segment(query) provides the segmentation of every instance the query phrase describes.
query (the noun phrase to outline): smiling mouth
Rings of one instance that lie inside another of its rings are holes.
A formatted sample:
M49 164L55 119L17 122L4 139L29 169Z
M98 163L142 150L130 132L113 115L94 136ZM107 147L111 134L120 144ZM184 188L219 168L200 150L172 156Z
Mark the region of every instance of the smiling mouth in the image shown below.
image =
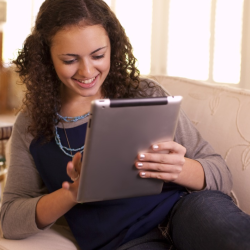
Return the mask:
M86 80L75 79L74 77L75 80L83 84L89 84L93 82L96 78L97 76L94 77L90 79Z

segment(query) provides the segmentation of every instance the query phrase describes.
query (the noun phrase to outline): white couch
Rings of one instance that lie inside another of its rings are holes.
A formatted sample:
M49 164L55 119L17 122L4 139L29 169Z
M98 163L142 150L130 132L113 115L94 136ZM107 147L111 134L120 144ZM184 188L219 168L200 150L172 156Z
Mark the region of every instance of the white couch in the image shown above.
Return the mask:
M195 81L182 78L162 76L151 76L151 78L157 81L173 95L183 95L183 100L182 107L186 113L205 139L210 142L216 151L221 154L226 161L232 173L234 182L233 193L238 206L247 213L250 214L250 114L250 91L220 85L206 84L200 81ZM64 226L54 225L52 228L27 239L15 241L15 240L0 239L0 249L5 250L35 250L56 250L74 250L79 249L69 229Z

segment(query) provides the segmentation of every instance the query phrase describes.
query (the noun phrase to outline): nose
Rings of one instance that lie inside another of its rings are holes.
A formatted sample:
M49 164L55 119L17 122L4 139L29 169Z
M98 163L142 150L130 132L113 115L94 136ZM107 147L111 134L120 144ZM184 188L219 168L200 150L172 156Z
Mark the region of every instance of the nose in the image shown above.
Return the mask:
M92 64L92 63L87 60L81 60L79 65L78 72L79 75L87 78L90 77L92 77L94 72L94 68Z

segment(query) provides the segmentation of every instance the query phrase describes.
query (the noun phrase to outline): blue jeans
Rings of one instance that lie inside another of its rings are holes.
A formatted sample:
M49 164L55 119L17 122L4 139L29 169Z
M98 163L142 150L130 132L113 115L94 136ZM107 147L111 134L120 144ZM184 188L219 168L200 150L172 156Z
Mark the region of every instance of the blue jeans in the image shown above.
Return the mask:
M235 205L230 197L218 191L207 191L194 192L186 195L177 202L173 208L167 220L160 225L158 229L154 229L146 235L140 238L127 243L119 248L119 250L127 249L132 250L160 250L164 249L193 250L250 250L250 215L243 212Z

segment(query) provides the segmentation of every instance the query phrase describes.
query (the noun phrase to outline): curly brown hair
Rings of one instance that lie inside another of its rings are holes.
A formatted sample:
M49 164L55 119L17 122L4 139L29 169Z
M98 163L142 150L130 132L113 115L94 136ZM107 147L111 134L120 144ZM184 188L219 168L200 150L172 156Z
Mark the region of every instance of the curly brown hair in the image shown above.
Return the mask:
M27 38L24 43L23 48L19 51L18 56L13 62L15 64L21 80L26 86L26 93L23 101L22 110L27 110L31 118L31 123L29 127L29 132L36 138L42 136L48 141L54 137L54 128L57 118L56 113L61 109L60 90L61 82L56 73L52 61L50 53L51 42L54 35L60 30L70 25L80 25L83 20L85 25L101 25L106 31L109 37L111 46L111 64L110 71L102 86L102 94L110 98L130 98L137 95L140 88L139 71L135 66L136 60L132 52L132 47L127 36L123 28L115 15L104 1L100 0L45 0L40 8L33 31ZM139 91L141 96L144 96L145 91Z

